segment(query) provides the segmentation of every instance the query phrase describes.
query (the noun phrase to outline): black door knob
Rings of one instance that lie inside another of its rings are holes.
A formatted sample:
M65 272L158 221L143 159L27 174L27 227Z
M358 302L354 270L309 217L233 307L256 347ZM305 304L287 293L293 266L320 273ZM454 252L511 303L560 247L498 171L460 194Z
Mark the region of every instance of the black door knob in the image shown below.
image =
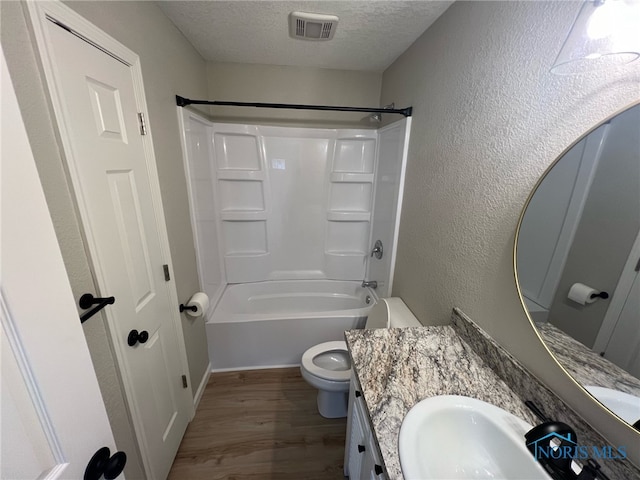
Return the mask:
M134 329L130 331L127 340L128 346L133 346L138 342L143 344L148 340L149 336L148 332L144 330L140 332Z
M125 467L127 458L125 452L116 452L112 457L110 454L110 449L107 447L102 447L92 457L88 464L84 474L84 480L98 480L102 477L107 480L112 480L118 477Z

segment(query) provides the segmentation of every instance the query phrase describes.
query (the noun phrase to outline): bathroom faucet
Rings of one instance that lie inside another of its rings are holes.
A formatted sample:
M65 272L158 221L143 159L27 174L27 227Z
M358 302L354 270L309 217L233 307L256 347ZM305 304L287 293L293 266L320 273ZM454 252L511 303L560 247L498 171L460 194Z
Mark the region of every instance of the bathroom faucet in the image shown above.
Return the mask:
M364 279L361 285L363 287L369 287L373 289L376 289L377 287L377 281L366 281Z
M377 239L371 252L371 257L375 257L377 259L381 259L383 256L383 245L381 241Z

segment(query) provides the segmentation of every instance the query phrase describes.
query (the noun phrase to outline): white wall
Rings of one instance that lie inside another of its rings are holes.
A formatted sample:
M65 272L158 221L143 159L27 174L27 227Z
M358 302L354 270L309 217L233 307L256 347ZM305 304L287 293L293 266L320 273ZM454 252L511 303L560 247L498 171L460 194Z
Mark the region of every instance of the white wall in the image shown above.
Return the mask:
M349 106L377 107L379 104L382 73L301 67L209 62L207 66L208 86L210 100L219 100L249 102L288 103ZM211 114L216 121L227 121L266 124L282 124L300 126L334 127L338 126L365 127L371 126L363 113L328 112L314 111L261 109L246 107L211 107Z
M582 415L589 419L593 427L617 444L637 445L637 433L611 416L567 378L540 343L523 310L515 288L512 257L515 230L522 207L538 178L560 153L586 130L640 97L640 63L579 77L558 77L548 71L581 4L577 2L456 2L384 73L381 104L395 101L397 105L413 105L414 113L393 294L401 296L416 316L425 324L447 324L453 306L460 307ZM629 448L632 459L640 465L640 451Z

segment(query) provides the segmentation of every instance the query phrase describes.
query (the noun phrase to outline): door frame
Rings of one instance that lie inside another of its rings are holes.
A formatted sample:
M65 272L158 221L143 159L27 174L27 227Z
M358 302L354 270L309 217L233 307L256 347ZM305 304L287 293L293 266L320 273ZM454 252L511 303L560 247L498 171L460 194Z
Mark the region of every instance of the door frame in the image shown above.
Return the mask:
M610 340L613 335L620 316L624 308L626 300L631 293L631 289L636 278L640 273L635 270L636 265L640 262L640 231L639 231L624 266L619 280L616 286L604 318L593 346L593 350L597 353L606 351Z
M70 28L72 33L131 68L137 111L142 113L146 120L147 134L141 137L142 141L156 223L159 227L158 231L163 261L169 268L174 273L160 190L155 155L139 56L135 53L59 1L47 2L26 2L45 79L64 154L66 171L71 180L69 188L74 192L75 204L82 223L81 228L84 241L87 246L90 267L98 288L102 290L105 284L104 272L96 255L96 240L90 230L84 226L90 224L88 210L78 189L81 183L77 167L77 157L71 142L70 127L65 123L66 113L62 93L55 79L56 66L46 24L53 20ZM149 452L142 433L144 429L133 394L134 386L130 372L126 367L124 345L111 326L114 321L109 309L105 309L106 323L122 382L129 411L146 473L150 472ZM172 279L164 284L168 291L172 323L177 339L181 368L186 375L189 371L185 343L181 322L175 279L172 275ZM195 416L191 381L182 397L190 420Z

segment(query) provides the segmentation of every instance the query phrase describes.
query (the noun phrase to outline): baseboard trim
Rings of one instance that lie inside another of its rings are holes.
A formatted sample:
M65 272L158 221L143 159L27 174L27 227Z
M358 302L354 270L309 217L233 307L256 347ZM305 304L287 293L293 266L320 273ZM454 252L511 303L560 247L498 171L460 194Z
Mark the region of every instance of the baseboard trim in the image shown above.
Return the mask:
M244 366L239 367L223 368L212 368L212 373L220 373L238 371L252 370L273 369L290 368L299 367L301 363L295 363L293 364L286 364L266 365Z
M194 397L194 416L196 411L205 390L212 371L211 363L209 363L207 367Z

